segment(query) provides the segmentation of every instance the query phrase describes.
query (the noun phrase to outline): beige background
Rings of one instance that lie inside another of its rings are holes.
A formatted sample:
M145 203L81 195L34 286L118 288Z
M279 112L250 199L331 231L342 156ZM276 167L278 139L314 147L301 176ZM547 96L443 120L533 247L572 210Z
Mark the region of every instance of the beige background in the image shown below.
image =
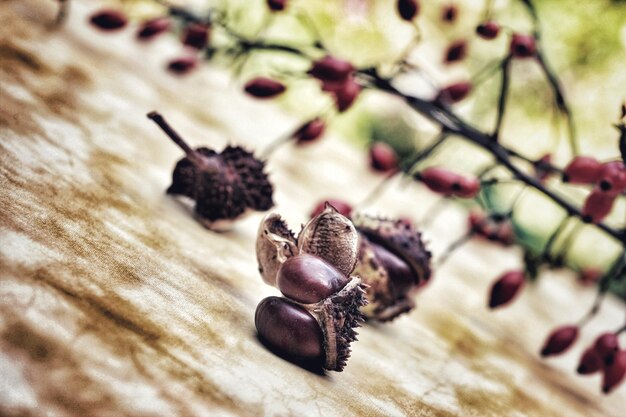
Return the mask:
M452 258L418 297L418 310L388 325L366 325L345 371L319 377L271 355L256 339L253 321L254 308L263 297L278 293L263 284L255 268L254 241L259 213L241 222L233 231L217 235L202 228L178 202L164 195L173 165L182 154L144 116L150 110L160 110L192 144L220 148L231 142L258 149L299 122L268 103L255 102L241 95L238 83L219 70L206 67L186 79L175 79L162 71L162 64L179 50L165 38L150 46L136 46L129 31L111 36L95 32L84 23L91 1L75 1L67 27L51 32L44 26L55 15L53 1L0 1L0 415L179 415L540 416L617 416L626 399L624 385L608 398L599 394L599 376L580 378L572 372L582 349L602 330L617 328L623 322L623 305L610 298L571 353L545 362L536 355L545 336L554 326L577 320L594 300L594 290L579 288L570 272L546 273L537 286L528 286L520 299L509 308L490 313L485 307L489 284L499 272L518 265L519 253L474 241ZM334 196L358 202L379 179L367 169L364 153L329 135L319 145L298 149L288 146L277 152L270 163L278 211L297 226L321 197ZM372 207L373 212L411 215L416 221L436 200L420 188L394 183ZM436 254L465 229L463 211L451 206L424 232Z

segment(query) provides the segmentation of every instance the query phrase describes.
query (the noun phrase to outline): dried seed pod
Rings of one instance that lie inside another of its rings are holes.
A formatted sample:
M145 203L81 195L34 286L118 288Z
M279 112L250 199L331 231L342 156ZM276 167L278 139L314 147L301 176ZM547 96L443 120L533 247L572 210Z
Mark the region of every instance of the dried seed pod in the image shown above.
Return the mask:
M350 221L327 203L324 210L305 224L296 240L280 216L273 214L266 217L260 227L257 239L257 256L260 271L265 282L277 286L290 302L304 309L317 320L323 335L324 369L342 371L350 354L350 343L356 339L355 327L359 326L364 317L359 309L367 303L365 296L366 287L358 277L349 277L357 258L358 234ZM257 328L261 337L278 353L289 358L295 356L295 362L302 363L302 359L312 359L301 352L309 352L308 344L298 346L304 342L284 340L274 334L297 324L264 323L283 320L270 313L257 313Z
M367 292L369 304L364 312L368 317L381 321L391 320L401 314L412 310L415 306L413 296L418 287L424 284L431 276L430 261L431 255L422 242L421 234L414 229L412 225L401 220L393 220L360 215L355 218L354 222L361 236L358 261L353 273L361 277L364 283L369 286Z
M342 215L330 204L326 203L324 210L305 224L298 236L298 248L300 253L306 253L318 256L332 265L336 268L344 275L349 276L353 269L357 260L358 246L358 234L353 224L349 219Z
M285 221L277 213L271 213L264 218L259 227L256 243L256 254L259 267L259 271L264 281L264 282L275 287L277 274L280 267L287 259L298 254L299 252L294 234L288 227Z
M264 162L257 159L252 154L239 147L228 146L221 153L205 148L192 149L167 123L159 113L151 112L147 116L160 126L167 135L186 152L186 156L177 163L173 173L172 185L167 189L167 193L188 197L195 201L195 212L200 222L208 228L216 230L222 230L229 227L236 220L252 210L265 211L273 206L272 196L273 188L264 170Z

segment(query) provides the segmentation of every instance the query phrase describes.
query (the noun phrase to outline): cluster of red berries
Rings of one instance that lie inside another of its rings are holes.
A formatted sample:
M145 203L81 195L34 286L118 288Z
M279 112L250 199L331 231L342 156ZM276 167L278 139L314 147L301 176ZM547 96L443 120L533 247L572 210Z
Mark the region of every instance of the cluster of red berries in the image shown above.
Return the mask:
M210 25L193 22L187 22L183 28L180 40L182 44L191 50L198 51L203 50L208 44L210 39L211 29ZM128 18L121 12L113 9L103 9L91 15L90 20L91 24L101 30L109 32L121 30L128 25ZM136 37L139 42L147 42L153 40L160 35L173 29L172 21L167 17L157 17L140 23L136 31ZM198 61L196 54L191 54L170 60L167 64L168 70L173 73L179 75L187 74L197 67Z
M611 211L617 197L626 190L626 166L623 161L614 161L602 163L594 158L586 156L577 156L566 166L563 172L563 181L575 184L585 184L594 186L591 192L588 196L583 206L582 213L586 221L594 223L598 223L605 219Z
M584 351L580 358L577 373L581 375L589 375L601 372L603 376L602 385L602 391L607 394L623 382L626 376L626 350L620 349L618 337L618 333L607 332L598 336L594 342L588 347ZM541 352L542 357L561 354L566 351L574 344L578 337L579 333L579 327L572 325L565 325L554 330L547 338Z

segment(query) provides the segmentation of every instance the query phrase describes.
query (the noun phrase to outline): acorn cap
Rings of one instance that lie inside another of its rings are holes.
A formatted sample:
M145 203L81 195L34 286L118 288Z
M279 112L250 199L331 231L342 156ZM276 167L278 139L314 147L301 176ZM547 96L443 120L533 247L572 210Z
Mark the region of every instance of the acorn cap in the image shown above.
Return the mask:
M259 226L256 243L256 254L260 273L265 283L275 286L276 284L277 273L282 263L287 259L299 253L295 236L281 216L275 213L271 213L265 217Z

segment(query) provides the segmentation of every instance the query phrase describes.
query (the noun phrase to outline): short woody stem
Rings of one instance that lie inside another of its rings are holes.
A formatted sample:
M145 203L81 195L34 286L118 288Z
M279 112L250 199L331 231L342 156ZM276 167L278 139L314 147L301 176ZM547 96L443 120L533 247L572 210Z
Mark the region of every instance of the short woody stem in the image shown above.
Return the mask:
M193 163L197 162L198 157L197 152L190 147L184 140L169 124L163 117L162 115L155 111L153 111L149 113L148 112L147 117L156 123L172 141L178 145L186 154Z

